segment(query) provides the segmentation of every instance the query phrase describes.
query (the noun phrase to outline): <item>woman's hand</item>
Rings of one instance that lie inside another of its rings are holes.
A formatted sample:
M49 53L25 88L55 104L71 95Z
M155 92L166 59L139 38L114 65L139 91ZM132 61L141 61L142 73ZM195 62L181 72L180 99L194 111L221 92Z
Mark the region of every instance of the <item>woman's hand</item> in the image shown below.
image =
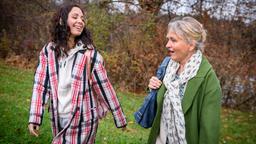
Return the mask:
M151 89L157 89L161 86L162 82L156 77L155 76L151 77L151 79L149 81L148 87Z
M37 137L39 136L39 126L34 124L29 124L28 127L30 134Z

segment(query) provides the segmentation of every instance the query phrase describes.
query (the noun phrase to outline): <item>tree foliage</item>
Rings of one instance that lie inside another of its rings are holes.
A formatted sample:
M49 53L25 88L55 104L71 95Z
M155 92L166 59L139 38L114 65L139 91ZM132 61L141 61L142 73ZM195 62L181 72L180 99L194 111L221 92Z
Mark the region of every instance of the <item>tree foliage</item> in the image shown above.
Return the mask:
M239 0L236 2L227 0L217 1L196 0L183 3L177 0L162 0L158 1L150 0L140 0L136 4L134 0L122 1L124 0L62 0L66 3L71 1L79 3L88 11L87 15L88 19L86 26L91 30L96 47L102 54L106 62L107 71L112 82L121 90L137 92L145 92L150 77L155 74L158 65L166 54L165 46L167 25L170 19L178 15L183 15L178 12L181 7L185 6L190 10L190 14L204 24L208 32L208 36L205 50L205 54L212 64L221 82L223 93L223 105L236 108L245 109L256 110L256 64L255 60L256 54L256 27L255 16L251 16L255 8L255 0L247 0L243 1ZM12 0L1 0L0 5L0 47L1 57L6 59L10 63L16 64L23 67L32 68L36 65L38 53L42 47L49 39L48 29L51 17L56 8L60 4L53 0L26 0L22 1ZM125 7L122 13L117 11L113 4L123 2ZM233 13L227 13L231 4ZM137 6L137 11L132 10L130 6ZM163 8L164 3L167 7Z

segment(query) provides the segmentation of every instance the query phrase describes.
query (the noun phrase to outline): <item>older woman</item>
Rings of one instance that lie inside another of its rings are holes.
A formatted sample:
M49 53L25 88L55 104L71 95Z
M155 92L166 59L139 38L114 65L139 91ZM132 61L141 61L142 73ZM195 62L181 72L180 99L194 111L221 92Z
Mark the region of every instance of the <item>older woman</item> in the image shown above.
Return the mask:
M168 25L167 42L166 46L168 50L168 54L171 58L166 69L166 73L162 82L155 77L151 78L148 86L152 89L157 89L159 88L157 97L158 107L156 116L149 137L148 143L157 144L217 144L219 138L220 120L221 98L221 90L219 82L212 67L202 53L203 45L206 39L206 32L201 23L191 17L185 17L181 18L176 18L170 21Z

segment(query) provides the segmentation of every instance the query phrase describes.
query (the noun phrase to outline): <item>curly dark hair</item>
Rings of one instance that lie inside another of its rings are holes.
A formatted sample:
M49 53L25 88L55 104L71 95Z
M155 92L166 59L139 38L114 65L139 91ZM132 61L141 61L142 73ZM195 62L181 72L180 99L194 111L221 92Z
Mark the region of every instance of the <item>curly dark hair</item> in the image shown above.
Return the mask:
M70 29L68 25L67 24L68 15L70 11L71 11L73 7L77 7L80 8L83 13L84 14L85 14L82 8L77 4L66 4L62 6L61 6L57 12L54 15L52 19L52 24L50 29L51 41L55 43L57 45L52 49L55 50L57 57L59 57L61 53L61 47L65 48L64 49L64 53L67 54L67 52L70 48L68 46L67 42L70 35ZM93 42L90 31L85 27L84 28L81 34L75 38L75 43L76 43L80 40L82 41L85 46L90 45L90 44L94 45Z

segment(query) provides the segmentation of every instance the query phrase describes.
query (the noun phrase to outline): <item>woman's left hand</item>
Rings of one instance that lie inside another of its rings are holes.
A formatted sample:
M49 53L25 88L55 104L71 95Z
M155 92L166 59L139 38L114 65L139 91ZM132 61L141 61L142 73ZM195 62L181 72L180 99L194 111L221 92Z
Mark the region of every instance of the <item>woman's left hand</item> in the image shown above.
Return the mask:
M162 82L163 81L161 81L156 77L154 76L153 75L149 81L148 87L151 89L157 89L161 86Z

